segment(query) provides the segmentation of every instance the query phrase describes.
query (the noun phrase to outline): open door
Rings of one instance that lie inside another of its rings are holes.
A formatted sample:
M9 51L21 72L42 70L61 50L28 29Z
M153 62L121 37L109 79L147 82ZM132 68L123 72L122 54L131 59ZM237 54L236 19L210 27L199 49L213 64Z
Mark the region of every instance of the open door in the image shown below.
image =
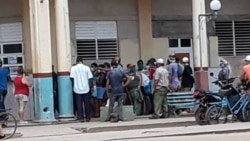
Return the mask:
M190 61L190 53L175 53L175 56L180 59L180 63L182 63L182 59L185 57L188 57Z

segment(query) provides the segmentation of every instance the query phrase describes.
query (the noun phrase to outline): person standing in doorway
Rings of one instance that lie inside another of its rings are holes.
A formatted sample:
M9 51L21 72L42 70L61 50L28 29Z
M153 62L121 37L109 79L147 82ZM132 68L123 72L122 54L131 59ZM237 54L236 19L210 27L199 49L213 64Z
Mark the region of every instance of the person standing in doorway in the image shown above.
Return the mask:
M170 54L172 55L169 55L168 64L169 64L168 68L169 76L169 89L173 92L177 92L179 90L180 86L180 82L178 76L178 64L176 63L176 59L174 54Z
M189 63L189 59L186 57L185 56L182 60L182 61L184 65L184 69L182 75L182 82L181 80L182 84L182 90L186 92L191 91L191 90L193 87L194 81L193 72L191 67Z
M73 90L75 94L75 100L77 108L77 120L81 121L79 122L84 122L85 117L86 119L86 121L89 122L91 118L90 113L90 106L91 94L90 92L91 80L93 77L90 68L82 63L82 59L79 57L77 57L77 61L76 59L77 64L71 68L70 76L72 83ZM85 110L83 114L83 105ZM85 112L85 116L84 118L84 114Z
M14 79L13 84L14 84L13 88L13 92L17 101L19 110L18 111L19 118L20 122L20 124L25 124L29 122L25 121L24 120L24 112L26 105L29 100L29 87L31 87L31 84L29 82L26 78L24 74L23 69L22 67L18 67L17 71L17 75Z
M113 112L113 110L115 102L116 100L118 103L118 107L117 111L118 115L118 122L119 120L122 121L123 119L123 114L122 116L123 110L122 112L123 104L124 94L123 89L128 85L130 77L123 71L119 68L118 69L119 63L115 61L113 61L112 60L111 65L113 68L114 69L109 72L108 71L107 78L106 87L109 99L110 99L108 113L106 121L110 121L111 115ZM124 79L126 79L126 83L125 84L123 83ZM111 88L111 92L109 95L109 90Z
M168 79L169 73L165 67L164 69L164 60L160 58L158 58L156 64L157 68L155 74L154 73L154 78L152 92L154 96L154 113L151 119L166 118L168 117L168 111L167 100L167 96L169 81Z
M4 111L5 109L5 103L4 105L5 98L7 94L7 88L8 90L7 85L9 79L9 81L11 80L9 74L9 70L5 68L2 67L3 63L1 59L0 60L0 112Z

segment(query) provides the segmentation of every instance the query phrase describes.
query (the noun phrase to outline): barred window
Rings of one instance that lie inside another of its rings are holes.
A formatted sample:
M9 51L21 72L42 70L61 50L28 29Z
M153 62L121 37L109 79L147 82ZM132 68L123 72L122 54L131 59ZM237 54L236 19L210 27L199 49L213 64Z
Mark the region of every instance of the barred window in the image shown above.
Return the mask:
M218 48L219 56L244 56L250 54L250 20L241 20L241 21L234 20L232 21L217 21L216 24L216 34L218 37Z

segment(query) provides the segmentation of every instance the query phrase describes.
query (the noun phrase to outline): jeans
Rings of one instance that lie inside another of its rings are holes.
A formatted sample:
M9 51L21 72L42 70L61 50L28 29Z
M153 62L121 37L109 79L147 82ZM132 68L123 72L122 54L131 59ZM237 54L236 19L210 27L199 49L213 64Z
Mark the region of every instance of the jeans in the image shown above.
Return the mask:
M7 94L7 90L0 90L0 112L5 111L5 103L4 105L5 98Z
M111 114L115 111L113 111L115 102L117 101L118 103L117 111L118 115L118 118L119 120L123 120L123 102L124 96L122 95L115 95L111 94L110 99L110 101L108 111L107 120L111 120L110 119Z
M77 109L77 119L80 120L84 120L84 115L85 113L85 118L88 120L90 120L91 116L90 114L91 102L90 103L91 99L91 95L90 93L82 94L77 94L76 92L75 96L75 100ZM84 107L84 113L83 110L83 105Z

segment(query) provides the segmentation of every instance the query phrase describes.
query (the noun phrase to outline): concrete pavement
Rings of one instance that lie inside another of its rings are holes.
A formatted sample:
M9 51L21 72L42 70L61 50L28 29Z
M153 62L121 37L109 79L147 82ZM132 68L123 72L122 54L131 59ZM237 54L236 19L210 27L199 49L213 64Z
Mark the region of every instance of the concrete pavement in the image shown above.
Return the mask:
M174 137L168 137L150 138L137 139L125 140L128 141L249 141L250 133L250 132L246 132L248 133L239 133L225 134L215 135L217 134L201 135L196 136ZM117 141L119 141L118 139ZM125 141L124 139L123 141Z
M179 121L189 121L194 118L175 118L171 119L161 119L157 120L141 119L129 122L110 123L104 122L106 123L98 122L82 123L62 124L56 125L20 127L18 128L18 132L20 132L24 135L20 138L9 139L15 141L15 140L22 141L34 141L32 140L40 141L44 141L48 140L53 141L83 141L81 140L88 141L102 141L123 140L127 140L129 141L145 139L149 140L151 138L159 138L157 139L168 138L174 139L177 137L170 137L173 136L185 135L196 134L210 134L228 131L238 131L242 130L243 131L250 130L250 123L232 123L216 125L202 126L197 125L191 126L185 126L185 125L177 127L171 127L165 128L165 127L149 129L133 129L122 131L116 130L118 131L106 131L91 133L87 133L80 129L104 127L128 126L135 125L156 124L163 123L169 123Z

